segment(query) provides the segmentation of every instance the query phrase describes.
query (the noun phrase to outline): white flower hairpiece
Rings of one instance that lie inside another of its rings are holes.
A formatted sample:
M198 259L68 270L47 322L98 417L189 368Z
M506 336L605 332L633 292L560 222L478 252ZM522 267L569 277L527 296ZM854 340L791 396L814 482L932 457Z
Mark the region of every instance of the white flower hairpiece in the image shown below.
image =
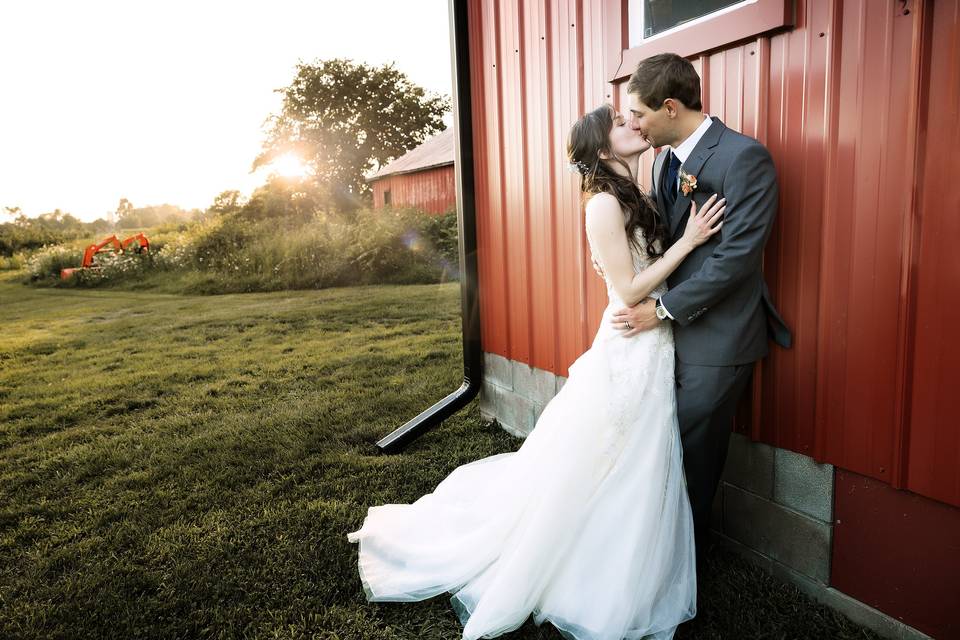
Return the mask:
M581 175L585 175L590 172L590 167L582 161L574 161L567 164L568 171L580 173Z

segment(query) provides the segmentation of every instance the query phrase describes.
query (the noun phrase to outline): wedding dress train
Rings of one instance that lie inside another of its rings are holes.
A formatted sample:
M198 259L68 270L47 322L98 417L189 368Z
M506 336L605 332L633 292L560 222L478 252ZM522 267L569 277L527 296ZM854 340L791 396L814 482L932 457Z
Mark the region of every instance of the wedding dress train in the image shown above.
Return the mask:
M538 625L549 620L565 637L577 640L671 639L677 626L696 614L696 575L692 516L686 490L676 412L672 331L668 323L627 339L608 322L613 312L625 306L607 283L609 301L591 347L571 365L567 382L544 410L531 433L517 451L490 456L455 468L433 491L411 504L390 504L371 507L361 528L346 537L359 545L359 574L368 601L417 601L450 591L452 604L463 626L463 640L493 637L520 627L531 614ZM636 269L649 264L643 252L633 249Z

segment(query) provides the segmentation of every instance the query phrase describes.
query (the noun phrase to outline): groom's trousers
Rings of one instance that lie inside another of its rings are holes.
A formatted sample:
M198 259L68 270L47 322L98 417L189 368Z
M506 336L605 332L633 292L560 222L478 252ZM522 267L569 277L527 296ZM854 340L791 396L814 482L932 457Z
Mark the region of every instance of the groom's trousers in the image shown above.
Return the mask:
M677 405L679 426L683 451L683 459L688 493L693 513L697 553L700 559L709 538L712 505L726 459L733 421L739 401L748 386L755 363L729 366L708 366L687 364L676 361Z

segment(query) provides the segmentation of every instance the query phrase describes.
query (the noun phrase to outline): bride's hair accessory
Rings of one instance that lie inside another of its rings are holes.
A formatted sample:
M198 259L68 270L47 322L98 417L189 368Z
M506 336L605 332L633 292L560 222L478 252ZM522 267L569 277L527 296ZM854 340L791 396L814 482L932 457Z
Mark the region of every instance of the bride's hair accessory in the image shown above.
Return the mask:
M589 173L590 169L587 164L582 161L573 161L568 164L568 170L572 172L576 172L582 175L586 175Z

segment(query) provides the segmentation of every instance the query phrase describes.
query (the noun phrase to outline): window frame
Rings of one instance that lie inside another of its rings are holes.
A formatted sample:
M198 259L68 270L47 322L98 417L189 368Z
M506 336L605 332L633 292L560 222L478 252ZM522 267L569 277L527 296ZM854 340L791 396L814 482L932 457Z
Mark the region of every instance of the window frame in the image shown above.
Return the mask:
M610 82L615 83L629 76L641 60L660 53L672 52L686 58L729 46L736 42L753 38L761 34L794 26L794 0L747 0L741 4L732 6L685 23L645 39L641 44L623 49L618 60L614 59L607 75ZM625 46L629 44L628 38L630 14L627 0L622 0L624 27L622 32Z

